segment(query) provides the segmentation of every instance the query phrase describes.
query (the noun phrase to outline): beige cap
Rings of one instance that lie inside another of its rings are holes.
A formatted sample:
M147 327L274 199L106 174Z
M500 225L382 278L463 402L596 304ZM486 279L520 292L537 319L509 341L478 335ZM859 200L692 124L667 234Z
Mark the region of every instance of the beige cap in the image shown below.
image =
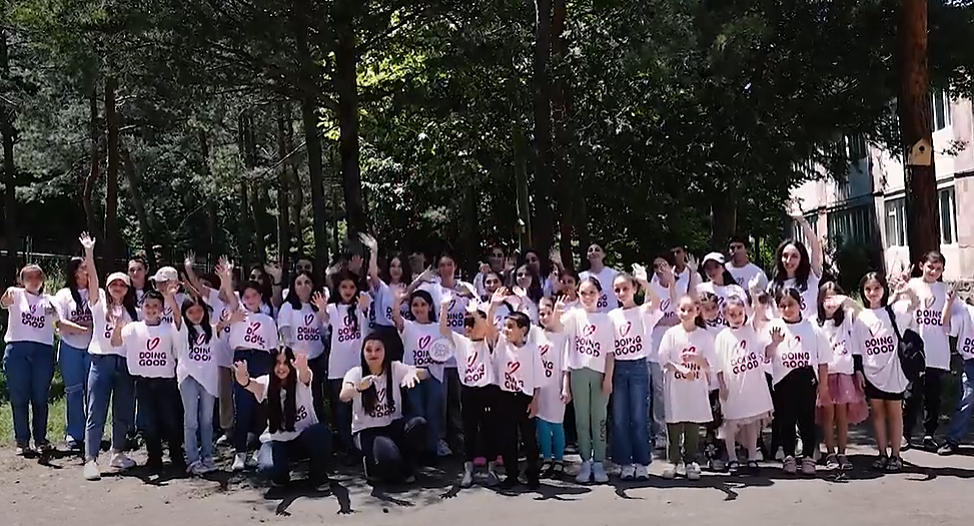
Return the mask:
M121 281L127 286L131 286L131 282L129 276L124 273L119 272L115 272L108 276L106 283L106 286L117 280Z

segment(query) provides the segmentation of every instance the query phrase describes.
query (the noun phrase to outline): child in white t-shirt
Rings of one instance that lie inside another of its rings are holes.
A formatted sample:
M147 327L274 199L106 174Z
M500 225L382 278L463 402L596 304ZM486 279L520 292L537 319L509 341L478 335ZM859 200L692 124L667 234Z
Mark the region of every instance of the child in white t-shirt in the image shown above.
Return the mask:
M669 464L663 471L663 478L672 479L681 471L691 480L699 480L701 473L697 460L700 425L713 421L709 398L709 372L715 363L714 338L705 328L705 323L700 316L700 309L696 300L689 296L682 296L677 303L677 314L681 323L671 328L664 334L660 349L660 362L664 372L666 415L669 439Z
M938 453L943 456L951 455L959 452L959 445L965 434L974 408L974 306L963 302L956 302L956 293L953 289L947 291L947 299L942 314L945 329L953 336L957 338L956 348L963 361L963 373L958 386L959 394L955 410L952 414L944 444L938 449Z
M155 472L163 468L163 438L168 446L170 461L175 469L187 470L182 448L183 432L180 414L180 396L176 380L176 349L179 327L182 323L181 309L174 301L179 282L171 281L163 293L153 290L144 294L142 311L143 321L126 324L116 324L112 338L112 345L124 344L129 372L135 380L136 400L145 416L142 429L148 455L146 467ZM173 323L164 322L162 318L166 304L173 314Z
M330 433L327 427L318 421L314 411L311 389L313 374L308 365L307 356L303 353L295 355L289 348L270 352L275 364L271 374L251 379L245 360L235 363L235 375L237 383L254 396L258 403L267 402L268 426L259 439L262 444L258 454L258 473L277 484L287 484L290 478L289 458L310 458L308 479L317 490L328 489L327 463L330 456Z
M725 450L725 442L719 438L718 434L723 422L719 392L719 385L715 376L717 370L711 370L707 377L710 385L709 398L712 416L712 420L706 424L703 450L710 467L713 471L724 471L726 467L725 460L728 456ZM724 300L714 292L698 286L697 291L697 298L700 309L700 317L704 325L704 329L715 339L726 326L726 321L723 311ZM728 297L742 298L739 294L733 294ZM708 281L707 285L713 283Z
M565 430L563 425L566 405L570 400L570 384L566 365L567 339L560 321L564 306L547 297L539 302L539 315L540 327L532 329L531 335L538 347L544 372L541 388L538 398L536 424L538 439L542 461L541 476L545 478L560 478L564 472L564 454L566 445Z

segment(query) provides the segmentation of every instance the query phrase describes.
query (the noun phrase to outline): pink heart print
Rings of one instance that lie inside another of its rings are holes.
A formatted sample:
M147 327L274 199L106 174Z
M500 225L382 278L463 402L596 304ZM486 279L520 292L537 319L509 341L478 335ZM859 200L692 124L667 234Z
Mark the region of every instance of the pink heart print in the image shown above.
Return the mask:
M312 323L314 319L314 313L310 313L305 316L304 321L305 326L310 326Z
M596 331L596 326L593 324L589 324L584 327L582 332L584 337L588 337L593 335Z
M421 337L418 342L419 346L420 349L423 350L427 348L431 342L432 338L428 335Z
M158 337L154 337L156 338L150 338L146 343L146 349L149 351L153 351L158 347L160 343L160 338Z
M625 324L620 327L620 336L625 337L630 331L632 327L632 323L628 320Z

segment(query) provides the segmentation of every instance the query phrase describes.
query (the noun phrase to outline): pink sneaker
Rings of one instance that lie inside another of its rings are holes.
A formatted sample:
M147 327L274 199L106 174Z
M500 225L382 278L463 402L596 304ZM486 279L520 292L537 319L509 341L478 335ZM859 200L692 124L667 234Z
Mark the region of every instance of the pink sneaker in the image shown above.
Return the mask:
M496 459L496 465L499 466L504 466L503 459L499 454Z
M481 467L486 466L487 462L485 457L476 457L473 461L473 465L476 467Z

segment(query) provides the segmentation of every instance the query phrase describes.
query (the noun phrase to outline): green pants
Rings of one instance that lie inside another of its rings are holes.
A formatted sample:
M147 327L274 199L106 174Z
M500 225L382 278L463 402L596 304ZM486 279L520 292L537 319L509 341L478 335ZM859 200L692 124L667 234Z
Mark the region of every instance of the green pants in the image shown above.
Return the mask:
M697 461L699 442L700 423L668 423L667 427L669 438L668 453L669 461L675 465L681 463L689 464ZM681 441L683 446L681 453Z
M578 451L582 461L593 460L597 462L604 462L606 455L607 429L607 413L608 397L602 390L604 374L587 368L570 371L570 380L574 407L576 428L578 441Z

